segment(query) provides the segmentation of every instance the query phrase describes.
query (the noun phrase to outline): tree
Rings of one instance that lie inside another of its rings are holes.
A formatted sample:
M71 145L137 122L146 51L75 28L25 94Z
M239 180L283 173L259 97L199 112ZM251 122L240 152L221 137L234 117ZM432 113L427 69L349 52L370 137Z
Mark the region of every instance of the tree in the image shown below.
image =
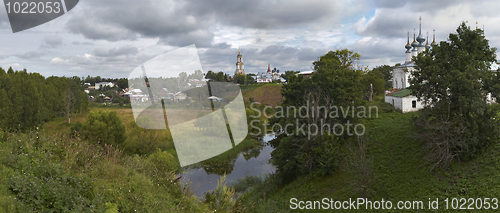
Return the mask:
M0 112L0 128L4 129L15 130L28 129L36 127L54 117L67 115L67 89L71 89L71 112L78 113L86 111L88 102L88 97L83 91L83 84L78 77L69 78L63 77L53 77L46 78L37 73L28 73L27 70L15 71L11 68L6 72L0 68Z
M109 111L111 112L103 111L92 111L88 114L86 122L82 125L82 136L87 139L103 144L120 145L125 141L126 137L125 130L126 132L125 126L116 111Z
M210 69L205 76L205 78L211 80L211 81L222 82L227 82L229 78L229 75L227 74L225 74L221 71L217 73L213 72Z
M117 83L117 86L122 90L127 88L128 86L128 79L124 78L120 79L119 79Z
M353 70L357 68L357 64L360 58L360 54L354 52L347 49L343 49L341 50L336 50L335 52L331 51L326 54L325 55L320 57L321 58L317 61L313 62L314 68L314 70L323 69L330 69L335 68L339 66Z
M383 95L385 92L385 86L384 77L382 73L378 71L374 71L372 70L363 75L361 80L363 87L363 92L367 94L370 90L370 85L372 85L373 91L375 94L379 95Z
M233 82L237 84L241 84L241 85L245 84L245 82L246 76L242 74L237 74L239 75L235 75L233 78Z
M355 68L359 55L346 49L344 50L331 51L313 63L316 73L306 78L291 74L288 79L288 83L284 85L281 92L284 98L281 107L285 109L291 108L298 109L296 113L292 113L281 116L276 116L270 119L270 126L277 124L282 127L293 124L293 128L277 130L282 133L270 143L274 150L271 154L273 162L277 167L278 172L286 182L299 175L304 175L314 171L324 175L334 172L338 159L338 144L347 141L352 134L352 130L343 130L336 136L332 131L335 124L343 124L354 123L355 118L350 116L332 116L325 110L317 110L321 107L328 109L344 107L361 104L362 90L361 82L363 71ZM298 130L302 126L314 126L318 129L313 128L303 131ZM282 134L286 130L286 134Z
M374 68L373 68L371 72L376 72L380 73L383 78L383 79L385 82L385 89L388 89L392 87L392 82L391 82L393 77L392 74L392 69L395 68L388 65L381 65L383 66L378 66Z
M428 155L427 159L432 165L431 169L437 166L447 166L456 158L464 160L472 157L486 148L498 138L498 122L493 119L497 113L486 103L488 92L498 96L498 76L489 70L491 63L496 61L496 48L491 48L481 29L471 30L463 21L454 34L449 35L448 41L443 41L437 46L419 55L414 59L418 69L412 73L413 77L410 81L412 94L428 105L413 122L419 139L423 140L425 150Z
M252 76L254 74L248 74L246 75L241 74L235 75L232 81L235 83L243 85L252 84L253 84L255 80Z
M189 75L189 79L196 79L200 80L203 79L203 74L201 70L195 70L194 73Z
M290 76L294 75L292 76L294 76L301 71L296 71L290 70L292 71L285 71L285 73L280 75L282 76L281 77L288 83Z

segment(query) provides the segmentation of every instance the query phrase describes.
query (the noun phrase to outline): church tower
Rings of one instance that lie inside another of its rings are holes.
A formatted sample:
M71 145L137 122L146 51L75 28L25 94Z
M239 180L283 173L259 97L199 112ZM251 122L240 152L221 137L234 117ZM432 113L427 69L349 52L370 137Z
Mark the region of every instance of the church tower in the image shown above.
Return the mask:
M234 75L238 75L241 74L245 75L244 68L244 63L242 61L242 57L240 49L239 50L237 57L236 68Z
M417 40L418 43L417 48L417 54L422 52L426 49L424 43L426 40L423 36L421 32L421 22L422 18L420 16L419 20L420 24L419 25L419 34L416 40Z

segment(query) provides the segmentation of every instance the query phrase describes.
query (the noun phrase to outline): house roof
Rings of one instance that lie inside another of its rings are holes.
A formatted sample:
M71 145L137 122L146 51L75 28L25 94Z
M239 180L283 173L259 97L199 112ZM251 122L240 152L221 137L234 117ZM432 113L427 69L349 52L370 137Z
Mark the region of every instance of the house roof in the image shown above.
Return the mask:
M409 67L415 67L416 66L415 63L410 61L410 62L397 66L396 68Z
M411 95L411 90L407 89L406 87L405 89L399 90L395 92L387 94L387 96L399 97L403 97Z
M300 75L310 75L314 73L315 72L317 71L314 70L310 70L312 71L303 71L297 74Z

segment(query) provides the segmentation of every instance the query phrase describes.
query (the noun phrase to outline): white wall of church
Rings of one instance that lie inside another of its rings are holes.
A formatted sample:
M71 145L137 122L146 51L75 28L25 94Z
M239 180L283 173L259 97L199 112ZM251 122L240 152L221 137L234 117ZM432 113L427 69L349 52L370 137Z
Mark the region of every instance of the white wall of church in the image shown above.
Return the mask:
M393 88L396 89L403 89L410 86L410 85L409 81L411 77L410 71L414 69L411 67L407 67L408 72L405 72L401 67L399 68L394 68L393 73L393 82L392 80Z
M391 96L385 96L385 102L389 103L395 107L396 109L400 109L403 113L414 111L417 111L425 106L422 101L418 101L416 97L414 96L397 97Z

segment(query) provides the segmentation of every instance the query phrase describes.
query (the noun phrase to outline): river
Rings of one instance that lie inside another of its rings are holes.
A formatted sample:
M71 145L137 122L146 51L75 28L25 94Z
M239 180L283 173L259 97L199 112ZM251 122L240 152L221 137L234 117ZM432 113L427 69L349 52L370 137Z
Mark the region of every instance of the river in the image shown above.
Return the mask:
M216 189L217 181L220 180L220 176L226 173L226 184L230 184L236 180L249 175L254 176L264 176L264 175L275 171L275 167L269 163L270 155L273 149L267 142L273 139L275 135L269 134L262 138L261 145L247 150L244 150L239 153L230 160L216 165L204 164L206 165L199 164L191 166L184 170L182 175L181 182L183 185L187 183L191 182L191 191L193 191L195 196L200 198L204 198L204 192Z

